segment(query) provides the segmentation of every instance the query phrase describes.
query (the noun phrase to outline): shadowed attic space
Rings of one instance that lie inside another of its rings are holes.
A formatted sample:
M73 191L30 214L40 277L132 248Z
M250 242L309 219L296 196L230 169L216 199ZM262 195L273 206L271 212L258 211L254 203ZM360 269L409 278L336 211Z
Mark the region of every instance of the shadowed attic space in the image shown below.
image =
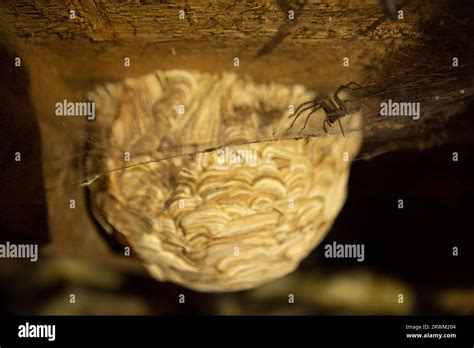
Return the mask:
M120 268L143 272L139 262L121 257L117 251L124 248L119 245L114 251L90 214L83 184L88 177L83 171L86 142L89 138L91 124L79 119L71 121L53 117L55 103L61 100L78 100L91 91L108 83L123 83L127 77L140 78L152 72L176 69L216 74L230 71L241 77L247 75L257 83L276 83L305 86L313 93L323 92L331 95L339 85L352 81L369 84L367 91L355 96L368 104L362 117L366 141L362 153L368 156L405 147L426 148L450 139L444 132L444 124L463 109L462 101L472 96L472 43L467 34L472 28L472 20L465 17L468 10L458 3L407 1L402 5L404 20L390 20L385 17L378 1L357 1L341 5L340 1L274 2L257 3L205 2L179 3L73 1L69 2L5 2L0 4L0 16L5 30L2 34L21 57L31 82L30 95L41 132L44 159L43 168L48 195L49 233L53 242L44 247L45 252L78 256L112 264ZM411 98L426 105L425 112L434 116L416 125L405 120L376 124L374 111L380 99ZM460 57L460 69L452 69L453 53ZM71 211L65 203L73 196L76 201L76 211ZM289 10L295 11L295 21L288 21ZM349 57L349 66L342 65L345 57ZM70 19L70 9L75 11L75 19ZM460 34L454 39L450 33L454 30ZM131 66L123 65L127 57ZM184 11L184 19L180 19L180 11ZM239 58L239 65L235 67L235 58ZM252 124L247 130L256 131ZM408 88L399 87L403 82Z

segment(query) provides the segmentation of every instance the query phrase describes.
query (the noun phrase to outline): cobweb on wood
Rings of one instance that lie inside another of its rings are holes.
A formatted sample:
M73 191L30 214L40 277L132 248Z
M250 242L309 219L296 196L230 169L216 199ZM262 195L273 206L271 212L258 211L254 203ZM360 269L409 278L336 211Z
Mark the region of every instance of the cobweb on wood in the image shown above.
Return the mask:
M392 151L409 148L424 149L447 141L446 125L454 119L457 114L461 113L474 94L473 80L474 72L473 65L462 65L458 67L449 67L434 68L428 64L416 64L412 66L399 68L392 74L379 76L365 81L357 81L364 88L346 93L344 97L345 102L352 110L362 112L362 125L356 128L344 127L345 134L361 130L364 137L363 148L356 160L366 159ZM304 114L291 130L286 130L292 119L287 119L287 124L273 130L271 134L258 133L252 139L225 141L221 139L202 138L199 142L194 141L148 148L144 141L144 147L129 155L133 156L147 154L154 159L145 162L129 164L125 163L121 166L107 171L101 170L101 163L96 161L93 167L85 168L86 157L105 152L121 152L121 148L104 148L103 144L94 138L96 123L88 121L83 130L68 131L64 126L64 132L71 132L71 136L77 140L78 145L75 152L68 156L61 155L60 159L48 156L44 159L46 168L73 168L68 175L58 178L57 183L47 187L47 191L65 190L68 186L85 187L92 184L101 177L111 172L126 170L132 166L148 165L147 163L182 157L191 158L201 153L208 153L225 147L286 140L305 141L313 137L328 136L341 136L341 132L336 122L327 133L323 130L321 121L324 117L324 111L320 111L318 122L312 122L301 132L301 126ZM421 117L416 121L413 117L401 116L397 117L380 115L380 103L389 100L396 102L406 102L421 103ZM280 109L265 109L265 105L261 105L262 120L266 117L270 118L284 114L285 118L291 115L286 105L282 105ZM338 86L334 86L334 91L326 93L330 98ZM57 175L54 169L48 175ZM295 102L294 109L299 105Z

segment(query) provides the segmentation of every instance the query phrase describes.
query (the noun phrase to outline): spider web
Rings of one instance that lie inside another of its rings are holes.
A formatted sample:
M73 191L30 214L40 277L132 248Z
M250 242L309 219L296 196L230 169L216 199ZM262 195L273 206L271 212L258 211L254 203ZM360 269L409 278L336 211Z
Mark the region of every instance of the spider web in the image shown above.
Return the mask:
M392 151L408 148L424 148L441 144L447 140L446 125L452 121L453 117L464 109L466 102L471 100L474 93L473 83L474 70L472 65L464 65L457 67L443 67L435 69L430 65L419 64L409 67L396 65L396 74L384 76L360 82L362 89L348 92L344 99L347 106L352 110L362 112L362 125L357 128L348 128L344 126L345 135L355 131L362 131L364 136L363 147L356 160L366 159ZM107 171L103 169L104 159L97 159L93 166L86 169L85 163L88 156L99 156L105 152L119 151L119 147L106 148L94 138L94 122L87 122L87 125L73 129L66 123L61 130L66 138L74 139L68 155L63 152L59 154L49 153L43 156L43 167L45 171L47 193L81 189L93 184L96 180L116 171L123 171L135 166L145 166L149 163L187 156L191 158L201 153L208 153L224 147L290 140L295 141L305 141L311 138L323 136L341 136L338 123L334 123L327 133L322 129L322 124L309 126L301 132L299 123L306 117L302 115L301 120L291 129L277 129L271 136L258 134L255 138L242 141L223 142L219 139L204 139L199 143L184 143L150 149L144 146L130 156L145 154L150 156L152 160L120 166ZM389 100L407 102L419 102L421 106L421 116L419 120L414 120L410 117L380 117L380 102ZM292 119L288 119L289 126Z

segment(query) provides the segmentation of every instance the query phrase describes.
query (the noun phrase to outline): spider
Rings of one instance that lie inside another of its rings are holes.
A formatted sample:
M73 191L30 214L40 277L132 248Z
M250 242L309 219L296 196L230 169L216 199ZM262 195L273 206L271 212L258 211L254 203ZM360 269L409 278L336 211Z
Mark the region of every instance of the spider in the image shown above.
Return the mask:
M348 114L349 111L343 100L340 99L339 95L344 89L357 90L363 88L363 87L352 81L339 87L334 94L332 99L326 96L322 97L317 97L313 100L308 102L302 103L289 118L294 117L294 118L290 126L287 130L291 129L298 118L304 112L311 109L306 118L304 125L300 131L300 133L304 130L311 115L321 108L325 111L326 117L323 123L324 130L327 134L326 123L330 126L337 120L339 123L343 136L345 137L345 135L340 119Z

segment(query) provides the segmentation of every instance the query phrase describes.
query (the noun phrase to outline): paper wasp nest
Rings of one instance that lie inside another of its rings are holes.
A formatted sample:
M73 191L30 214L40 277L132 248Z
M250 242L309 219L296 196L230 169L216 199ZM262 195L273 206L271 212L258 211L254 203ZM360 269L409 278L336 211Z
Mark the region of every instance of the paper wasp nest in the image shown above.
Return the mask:
M213 75L172 69L98 88L89 96L96 102L97 116L92 124L94 145L88 155L89 174L100 174L100 178L90 185L92 211L104 228L132 248L152 276L160 280L168 280L199 291L235 291L254 287L289 273L318 245L332 225L344 202L351 160L357 155L361 141L361 133L346 131L346 137L334 135L295 140L304 119L297 121L294 135L288 136L288 108L312 99L314 95L301 86L289 86L274 84L258 84L232 73ZM325 115L323 110L312 116L308 129L321 129ZM360 121L360 114L352 114L343 119L344 128L356 127Z

